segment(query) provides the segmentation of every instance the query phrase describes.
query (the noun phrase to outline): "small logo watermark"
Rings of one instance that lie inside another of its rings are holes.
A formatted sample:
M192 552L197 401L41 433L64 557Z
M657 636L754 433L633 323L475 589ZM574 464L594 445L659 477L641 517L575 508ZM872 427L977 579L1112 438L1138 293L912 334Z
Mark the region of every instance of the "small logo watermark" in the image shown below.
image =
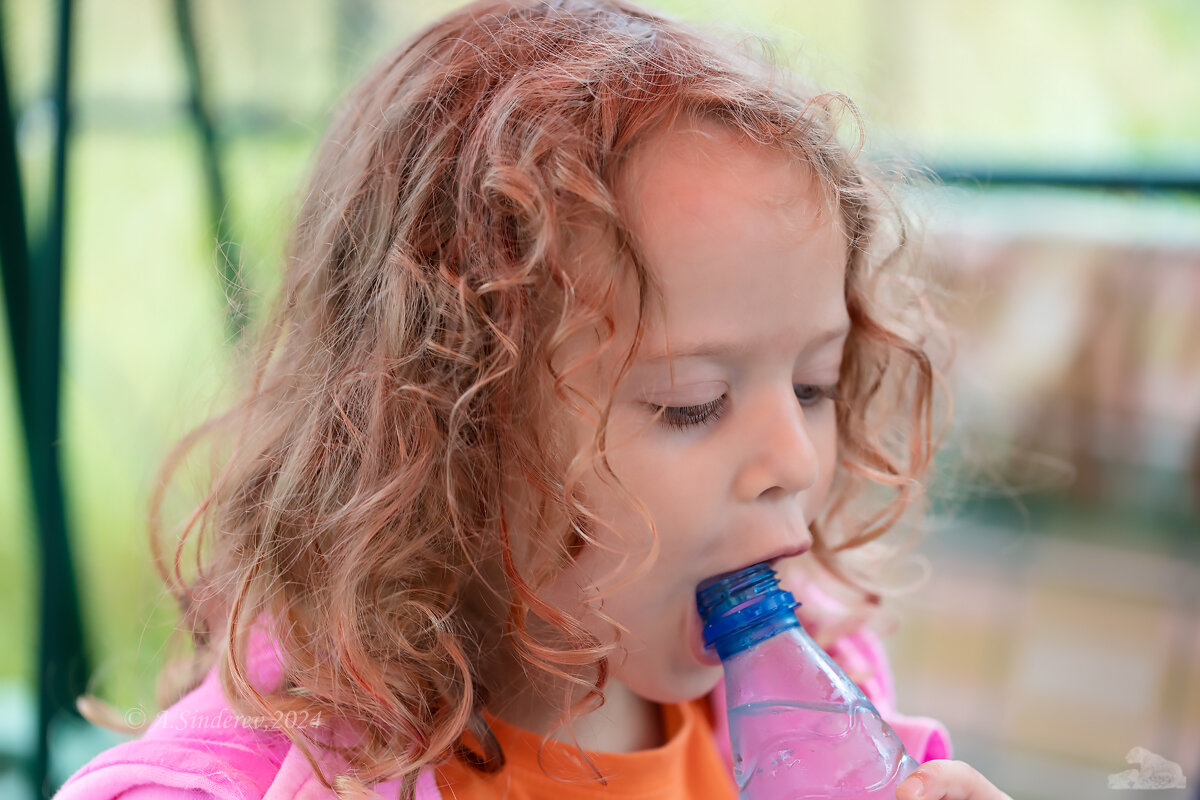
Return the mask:
M82 695L76 699L76 707L85 719L105 727L130 734L139 734L152 725L172 730L203 730L241 728L264 730L283 730L322 727L322 710L275 710L269 715L252 716L240 714L229 708L192 709L172 707L151 716L141 704L122 711L90 695Z
M220 709L207 712L167 709L151 719L142 707L138 706L126 711L122 716L124 724L132 731L137 732L147 728L152 722L168 729L179 730L229 729L237 727L257 729L275 729L318 727L322 724L320 710L311 715L308 711L277 711L271 716L248 716L239 714L228 709Z
M1125 757L1126 762L1137 767L1108 775L1108 788L1113 789L1161 789L1186 788L1186 779L1180 765L1141 747L1133 747Z

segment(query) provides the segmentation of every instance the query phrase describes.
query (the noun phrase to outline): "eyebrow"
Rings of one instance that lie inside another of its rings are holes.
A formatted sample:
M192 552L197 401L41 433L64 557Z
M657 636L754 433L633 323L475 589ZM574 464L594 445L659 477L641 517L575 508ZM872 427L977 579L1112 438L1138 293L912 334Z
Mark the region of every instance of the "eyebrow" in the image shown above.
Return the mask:
M657 352L637 359L642 363L653 363L675 359L698 357L712 357L731 356L743 354L756 346L755 342L742 342L732 343L720 341L701 341L693 343L686 343L682 346L665 352ZM804 352L811 352L848 336L852 326L848 323L834 328L827 329L816 334L805 344Z

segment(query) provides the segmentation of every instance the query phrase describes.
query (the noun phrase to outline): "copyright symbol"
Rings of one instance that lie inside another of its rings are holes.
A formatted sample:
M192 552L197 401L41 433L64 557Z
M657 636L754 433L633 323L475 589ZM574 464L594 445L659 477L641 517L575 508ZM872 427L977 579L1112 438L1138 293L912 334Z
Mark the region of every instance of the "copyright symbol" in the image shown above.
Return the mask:
M130 728L135 730L139 730L143 728L148 720L144 709L140 706L127 710L123 716L124 723Z

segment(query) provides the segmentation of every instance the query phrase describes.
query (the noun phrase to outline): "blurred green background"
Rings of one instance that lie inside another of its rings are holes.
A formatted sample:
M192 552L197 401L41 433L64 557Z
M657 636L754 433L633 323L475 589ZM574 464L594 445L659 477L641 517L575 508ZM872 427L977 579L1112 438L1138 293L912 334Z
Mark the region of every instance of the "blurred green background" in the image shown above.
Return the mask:
M1187 0L1017 0L999 5L927 0L696 2L659 0L648 4L739 36L746 28L778 44L796 69L856 99L868 120L869 152L970 173L973 181L915 196L928 218L930 251L945 264L958 293L954 312L962 332L953 384L960 412L934 488L940 504L926 552L932 571L925 589L896 601L901 624L891 641L902 709L946 718L965 757L1018 798L1107 796L1104 775L1124 770L1124 752L1140 745L1183 764L1194 785L1200 778L1200 556L1195 484L1200 474L1200 200L1200 5ZM173 441L217 407L238 347L230 339L196 131L186 110L187 88L170 2L82 0L76 4L65 287L61 458L93 677L89 688L119 709L153 708L154 682L173 617L149 562L144 509L161 459ZM315 144L339 95L383 52L457 2L209 0L192 8L228 193L224 224L240 246L241 276L255 314L273 293L281 246ZM0 352L0 711L4 719L0 750L21 755L31 746L37 624L34 529L8 350ZM45 224L55 118L51 95L55 6L42 0L8 0L1 7L29 229ZM1106 175L1193 176L1192 191L989 185L988 177L1015 173L1101 179ZM110 738L63 733L51 769L59 781ZM5 762L0 795L31 797L13 763Z

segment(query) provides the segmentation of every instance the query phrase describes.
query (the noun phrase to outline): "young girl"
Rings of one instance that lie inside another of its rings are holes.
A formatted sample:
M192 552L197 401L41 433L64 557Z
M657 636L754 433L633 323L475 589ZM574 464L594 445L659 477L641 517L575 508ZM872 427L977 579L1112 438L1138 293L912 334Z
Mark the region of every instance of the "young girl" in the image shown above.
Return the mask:
M387 59L353 95L323 144L291 247L281 299L243 403L196 434L225 434L222 468L174 551L161 559L191 631L202 677L138 739L103 754L70 779L60 798L413 798L735 797L720 699L720 664L702 645L693 591L705 577L771 560L804 599L805 620L887 717L918 761L949 755L940 725L894 714L886 662L861 620L878 601L879 538L914 503L917 482L931 457L933 372L922 327L928 327L900 215L834 129L845 100L790 88L776 72L622 0L483 1L444 18ZM935 760L902 785L898 798L1004 797L965 763Z

